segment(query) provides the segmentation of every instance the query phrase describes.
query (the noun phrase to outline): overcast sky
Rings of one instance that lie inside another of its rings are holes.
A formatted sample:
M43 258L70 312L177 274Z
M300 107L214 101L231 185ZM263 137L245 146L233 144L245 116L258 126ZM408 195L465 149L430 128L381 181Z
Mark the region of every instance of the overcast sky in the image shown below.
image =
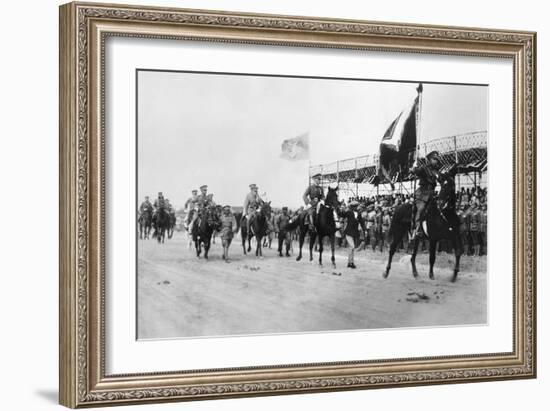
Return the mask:
M417 83L407 83L318 79L139 71L138 77L138 201L146 195L153 197L162 190L174 205L182 205L193 189L207 183L217 203L241 206L250 183L256 183L274 205L301 206L301 196L307 184L309 162L313 165L377 152L381 138L389 124L416 96ZM424 84L421 127L422 138L426 140L474 131L487 130L487 87L481 86ZM280 157L282 141L309 132L310 160L290 161Z

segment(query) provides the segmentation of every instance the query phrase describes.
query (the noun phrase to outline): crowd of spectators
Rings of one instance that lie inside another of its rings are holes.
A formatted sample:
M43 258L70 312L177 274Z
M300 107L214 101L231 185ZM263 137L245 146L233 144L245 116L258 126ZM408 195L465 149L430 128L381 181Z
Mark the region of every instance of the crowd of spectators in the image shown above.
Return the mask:
M367 196L350 197L347 203L354 201L359 203L358 210L366 223L366 231L361 230L360 246L363 250L368 247L383 252L389 245L390 240L389 231L392 216L396 207L407 202L414 202L414 197L412 193L396 193ZM486 254L487 244L487 189L478 186L471 188L462 187L456 194L457 201L456 210L461 223L460 230L465 253L469 255L476 255L480 256ZM439 251L452 252L450 245L443 241L439 244ZM338 245L342 247L347 246L344 238L337 233ZM409 250L409 242L407 238L400 244L400 248ZM427 243L424 239L420 246L421 252L427 248ZM346 207L346 202L342 201L342 206ZM342 226L346 221L341 221Z

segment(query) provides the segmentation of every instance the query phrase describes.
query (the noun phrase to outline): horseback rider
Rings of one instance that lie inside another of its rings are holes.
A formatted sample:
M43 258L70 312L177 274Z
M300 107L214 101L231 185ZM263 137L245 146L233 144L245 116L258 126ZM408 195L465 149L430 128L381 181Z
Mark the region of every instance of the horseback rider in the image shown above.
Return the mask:
M166 205L166 202L162 192L158 192L158 196L153 205L154 208L153 219L156 220L156 218L161 209L165 209Z
M247 232L248 234L250 231L250 226L251 222L255 216L258 209L264 202L260 197L258 193L258 186L254 183L249 185L250 191L246 196L244 201L243 208L243 212L246 216Z
M421 233L420 226L424 216L427 204L435 196L435 189L440 176L439 171L441 160L439 153L434 150L426 155L427 163L423 165L413 165L412 173L418 177L418 187L415 192L415 198L416 212L414 222L414 226L413 239Z
M304 209L307 213L308 217L308 222L311 230L315 232L315 226L314 224L315 218L319 210L320 205L324 203L325 196L324 195L323 189L320 184L321 184L321 180L319 175L312 176L313 184L308 186L303 195L303 200L306 205Z
M170 201L167 197L165 200L165 206L168 213L171 217L175 217L176 213L175 209L170 202Z
M213 194L208 194L208 186L203 184L200 188L201 193L197 196L196 201L196 211L193 215L192 219L189 225L189 232L191 232L195 223L199 216L203 214L207 207L216 205L215 204L212 198Z
M190 223L190 220L193 209L196 214L198 208L197 205L198 194L198 190L194 189L191 191L192 195L192 196L186 200L184 204L184 208L186 212L185 225L188 227Z
M148 211L148 212L152 212L153 210L153 206L150 201L149 198L149 196L145 196L145 198L143 202L141 204L139 208L140 215Z

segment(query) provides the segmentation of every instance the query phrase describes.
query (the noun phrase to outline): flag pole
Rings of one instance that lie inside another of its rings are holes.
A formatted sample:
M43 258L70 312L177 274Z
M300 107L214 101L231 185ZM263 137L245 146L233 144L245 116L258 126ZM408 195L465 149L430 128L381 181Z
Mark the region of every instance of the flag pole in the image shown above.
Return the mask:
M416 89L418 96L418 103L416 113L416 120L415 118L416 128L417 145L414 157L415 159L413 164L416 164L418 160L420 148L421 134L421 116L422 102L423 84L419 83L418 87ZM416 204L416 191L417 179L414 175L413 192L413 205ZM412 221L411 227L415 227L415 207L413 206L412 210L411 223Z
M421 129L422 107L423 85L424 84L420 83L416 89L418 96L418 104L416 112L416 126L417 144L417 148L415 154L415 161L418 160L421 143L423 143ZM426 153L423 154L426 155Z

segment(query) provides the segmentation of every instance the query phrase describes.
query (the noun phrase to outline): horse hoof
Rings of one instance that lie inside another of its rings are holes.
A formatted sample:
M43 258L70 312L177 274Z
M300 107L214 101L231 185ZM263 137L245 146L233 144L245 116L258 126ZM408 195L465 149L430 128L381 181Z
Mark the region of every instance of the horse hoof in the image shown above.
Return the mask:
M430 280L434 280L435 278L433 274L430 274L429 277Z
M414 279L418 279L418 273L413 273L413 275Z
M387 279L389 275L389 271L384 271L382 275L384 279Z
M296 259L296 261L300 261L302 258L302 256L298 256Z

